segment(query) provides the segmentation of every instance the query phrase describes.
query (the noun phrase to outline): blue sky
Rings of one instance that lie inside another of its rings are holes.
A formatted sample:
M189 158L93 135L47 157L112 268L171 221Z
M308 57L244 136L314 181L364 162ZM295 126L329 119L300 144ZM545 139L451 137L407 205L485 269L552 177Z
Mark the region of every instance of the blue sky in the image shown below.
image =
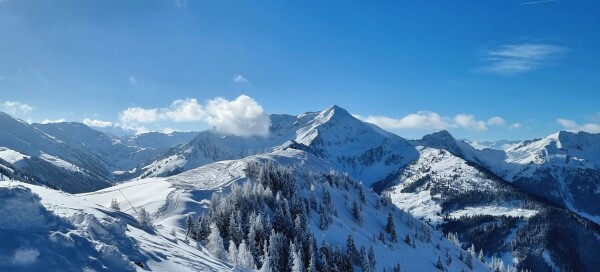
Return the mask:
M267 113L298 113L320 110L336 104L365 119L407 138L417 138L428 132L446 128L459 138L484 139L524 139L544 136L562 129L600 132L600 2L596 1L196 1L75 1L0 0L0 109L23 119L38 122L53 120L77 121L99 126L117 125L139 130L197 130L216 127L226 132L246 134L249 128L237 129L240 124ZM249 106L255 114L236 119L223 116L241 116Z

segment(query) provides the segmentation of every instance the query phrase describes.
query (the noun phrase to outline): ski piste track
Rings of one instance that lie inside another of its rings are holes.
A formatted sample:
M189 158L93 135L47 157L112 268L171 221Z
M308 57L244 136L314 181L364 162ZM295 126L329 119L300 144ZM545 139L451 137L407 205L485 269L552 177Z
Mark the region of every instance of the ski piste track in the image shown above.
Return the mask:
M158 210L154 215L154 221L157 222L166 218L173 214L176 209L178 208L179 204L179 200L180 194L177 189L175 189L169 193L165 201L165 204L158 209Z
M154 222L158 222L172 215L179 205L179 201L180 193L177 189L175 189L169 193L164 201L165 203L153 214ZM127 186L120 187L115 189L111 189L88 193L80 194L77 196L84 197L90 195L108 194L118 192L122 189L145 185L156 181L150 181ZM137 212L136 208L140 208L154 203L163 202L161 199L160 201L156 201L150 202L125 209L122 211L128 211L133 210ZM127 205L131 205L128 202Z

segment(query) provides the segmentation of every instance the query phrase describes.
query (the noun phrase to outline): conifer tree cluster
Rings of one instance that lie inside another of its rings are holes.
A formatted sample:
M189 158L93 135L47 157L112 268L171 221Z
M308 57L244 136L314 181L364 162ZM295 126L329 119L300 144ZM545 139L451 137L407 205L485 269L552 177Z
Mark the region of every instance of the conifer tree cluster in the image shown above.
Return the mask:
M340 175L334 172L324 175L313 175L304 180L297 180L295 170L290 167L279 166L272 163L248 163L246 171L249 180L241 184L233 184L229 193L225 194L217 193L213 194L208 214L203 214L197 219L188 216L186 236L204 245L214 257L228 261L240 267L262 271L291 271L296 272L329 271L354 271L361 268L365 271L375 271L376 264L374 248L362 246L358 250L350 234L345 247L331 245L324 238L319 243L309 228L311 217L318 216L315 220L320 228L327 229L333 222L333 218L338 215L328 188L337 188L341 190L356 190L357 199L355 199L357 223L362 220L362 206L366 200L361 184L352 181L345 175ZM299 186L306 188L314 188L308 193L298 191ZM321 193L315 190L313 182L320 182Z

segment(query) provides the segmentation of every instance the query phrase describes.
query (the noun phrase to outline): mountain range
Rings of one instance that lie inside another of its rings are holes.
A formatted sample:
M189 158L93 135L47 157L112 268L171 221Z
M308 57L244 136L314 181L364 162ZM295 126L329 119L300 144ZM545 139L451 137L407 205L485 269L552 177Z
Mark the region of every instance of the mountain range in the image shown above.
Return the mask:
M172 228L185 232L187 215L198 218L218 205L214 193L231 197L243 186L265 181L262 172L291 171L296 190L284 190L272 182L263 184L274 193L297 195L309 203L304 212L297 211L295 215L307 216L308 228L321 246L329 244L346 248L346 236L353 235L360 245L374 247L377 271L394 268L395 259L406 271L435 270L441 257L443 269L450 271L468 270L593 271L600 263L600 134L559 132L540 139L522 141L476 142L455 139L448 131L435 132L417 140L409 140L357 119L344 109L334 105L322 111L304 113L299 115L272 114L269 137L243 137L221 134L211 130L199 132L149 133L132 136L118 137L92 129L81 123L29 124L0 112L0 180L23 181L25 188L6 187L18 191L16 198L47 207L41 213L69 216L68 228L77 229L83 237L93 242L99 239L86 234L89 227L61 205L62 201L89 215L109 218L98 223L105 228L108 221L124 222L137 229L131 238L142 244L135 252L117 245L120 258L132 262L139 260L148 267L180 270L180 266L169 261L156 261L152 256L168 253L152 244L169 243L178 251L170 258L184 261L190 271L229 269L238 261L216 256L204 239L198 238L198 246L174 245L178 240L164 238ZM388 233L380 233L388 212L397 223L397 232L419 243L391 242ZM154 229L145 231L132 216L138 214L139 207L144 207L154 220ZM267 197L263 206L255 204L255 209L269 215L276 214L277 207ZM113 198L132 208L112 213L109 207ZM332 213L333 223L324 228L321 216ZM312 207L310 203L326 203L332 197L333 208ZM222 223L220 236L234 239L227 230L229 223ZM474 251L479 253L469 268L465 257ZM361 211L362 221L357 219L356 209ZM276 170L269 163L289 170ZM65 195L55 194L54 190L63 190ZM265 263L256 258L254 266ZM357 199L365 199L358 209ZM236 213L228 212L226 221ZM252 165L261 171L251 172ZM209 215L219 218L214 211ZM189 259L198 259L196 265Z

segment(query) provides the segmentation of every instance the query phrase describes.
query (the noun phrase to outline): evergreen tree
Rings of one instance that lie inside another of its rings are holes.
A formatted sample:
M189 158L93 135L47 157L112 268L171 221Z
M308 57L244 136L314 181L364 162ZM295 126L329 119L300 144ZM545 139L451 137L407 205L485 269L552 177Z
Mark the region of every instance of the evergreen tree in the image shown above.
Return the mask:
M207 249L211 254L215 258L223 260L226 256L222 238L220 234L220 232L216 224L215 223L211 223L210 228L210 233L208 237Z
M393 220L393 218L391 212L388 212L388 215L385 230L388 233L390 233L395 230L395 226Z
M383 243L385 243L385 236L383 232L383 231L380 230L378 236L378 240L379 240Z
M404 240L406 244L411 245L411 239L408 233L407 235L406 233L405 238Z
M468 268L473 269L473 255L471 253L467 253L469 254L466 254L465 263L466 264Z
M451 255L450 255L448 250L446 250L445 255L446 259L446 263L448 266L452 263L452 259Z
M299 254L294 243L290 243L290 250L291 262L292 266L291 268L291 272L304 272L304 267L301 256Z
M481 248L478 256L478 259L482 262L484 262L484 254L482 249Z
M353 203L352 211L352 215L354 219L358 225L362 225L362 212L360 206L360 205L356 199Z
M231 240L229 241L228 254L228 260L232 263L236 265L238 264L238 251L235 244L233 240Z
M142 227L143 228L149 229L153 227L152 220L149 213L146 211L144 207L141 207L138 214L137 219L139 223Z
M261 259L262 264L260 269L259 272L270 272L275 270L272 270L271 259L271 255L268 249L267 241L265 239L263 249L262 261Z
M307 272L317 272L317 268L316 257L314 253L314 250L309 250L313 253L310 254L309 261L307 268Z
M234 212L230 214L228 228L229 237L236 245L240 243L244 236L243 231L241 225L241 217L238 210L238 212Z
M195 232L195 228L194 223L193 223L191 214L188 214L186 221L186 234L185 238L188 239L186 238L190 237L190 233L192 239L196 239L194 232Z
M358 252L355 245L353 238L351 234L349 234L347 238L346 245L346 254L350 260L354 263L358 263L359 259Z
M323 230L325 230L328 228L329 224L329 216L327 212L322 204L319 204L318 210L319 216L319 228Z
M394 266L393 271L394 272L401 272L401 268L399 263L398 263Z
M362 203L366 203L366 196L365 194L364 187L361 183L358 188L359 188L359 191L360 199Z
M376 259L374 249L372 244L369 249L368 255L369 263L371 270L371 271L375 271L376 261Z
M366 272L370 272L374 270L371 269L371 262L364 246L361 246L360 252L361 260L361 265L362 271Z
M207 237L209 233L209 222L204 214L202 214L199 219L198 222L196 232L197 240L205 240Z
M469 256L470 254L473 258L474 257L476 256L476 252L474 244L471 244L471 245L468 249Z
M111 201L110 208L114 210L120 210L120 206L118 201L116 199L112 199Z
M242 240L242 241L239 246L238 251L238 256L237 260L239 265L244 268L251 270L257 269L256 268L254 258L252 254L248 248L245 240Z
M444 271L444 267L442 262L439 256L438 255L436 266L436 268L440 270L440 271Z

